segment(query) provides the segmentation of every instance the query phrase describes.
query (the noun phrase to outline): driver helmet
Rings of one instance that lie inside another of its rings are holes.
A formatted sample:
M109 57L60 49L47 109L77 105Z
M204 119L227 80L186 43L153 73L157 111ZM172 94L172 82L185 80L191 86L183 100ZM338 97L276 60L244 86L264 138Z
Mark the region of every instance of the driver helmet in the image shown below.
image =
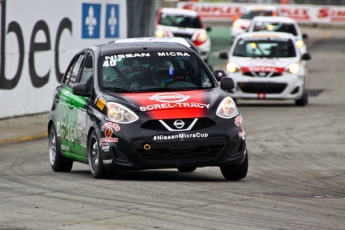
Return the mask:
M173 81L174 75L174 68L171 62L170 62L166 60L162 60L157 62L152 65L151 69L154 76L154 81L162 86L164 86L168 84Z

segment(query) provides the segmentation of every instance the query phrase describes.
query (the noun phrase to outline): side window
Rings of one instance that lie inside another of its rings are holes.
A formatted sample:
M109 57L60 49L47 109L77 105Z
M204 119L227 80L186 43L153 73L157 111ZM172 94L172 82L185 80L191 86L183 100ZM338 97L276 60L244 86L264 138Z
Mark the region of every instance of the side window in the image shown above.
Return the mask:
M92 55L88 55L86 59L85 64L81 72L81 76L80 81L82 83L86 83L88 87L89 92L91 92L93 87L94 68L94 67Z
M85 57L85 55L84 53L75 57L69 67L68 67L66 75L63 81L63 83L67 84L68 85L72 86L76 83L78 74L81 66Z

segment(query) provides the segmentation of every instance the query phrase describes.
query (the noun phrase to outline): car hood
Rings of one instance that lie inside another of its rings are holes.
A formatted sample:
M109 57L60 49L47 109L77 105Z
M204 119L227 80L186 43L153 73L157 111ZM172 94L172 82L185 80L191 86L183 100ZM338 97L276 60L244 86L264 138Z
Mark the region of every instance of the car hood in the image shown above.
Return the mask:
M249 58L231 57L230 60L231 60L241 67L242 72L247 72L251 71L258 72L277 72L282 73L285 69L288 66L292 63L294 63L299 62L297 58L266 58Z
M212 110L214 115L219 103L227 94L218 88L206 90L185 91L163 92L128 93L112 94L104 95L104 98L109 102L117 102L127 106L134 112L144 112L152 119L162 119L185 118L206 117Z

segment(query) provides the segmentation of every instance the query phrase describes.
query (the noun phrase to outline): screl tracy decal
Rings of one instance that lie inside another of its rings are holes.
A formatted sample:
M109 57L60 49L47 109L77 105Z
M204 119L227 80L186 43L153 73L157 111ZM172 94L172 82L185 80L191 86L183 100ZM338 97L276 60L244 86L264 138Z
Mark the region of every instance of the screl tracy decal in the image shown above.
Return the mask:
M174 112L179 112L180 117L187 118L192 118L205 116L206 112L210 108L209 99L204 91L200 91L178 92L154 93L126 94L126 97L132 100L136 104L138 105L138 109L143 112L147 112L151 119L169 119L176 118L176 113Z

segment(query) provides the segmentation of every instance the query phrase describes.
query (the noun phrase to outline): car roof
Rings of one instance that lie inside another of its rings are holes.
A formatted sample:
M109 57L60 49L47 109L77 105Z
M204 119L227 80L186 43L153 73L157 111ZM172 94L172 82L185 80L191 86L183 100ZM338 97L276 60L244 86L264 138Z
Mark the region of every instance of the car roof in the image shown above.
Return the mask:
M172 14L182 15L193 16L198 16L198 13L196 11L187 9L174 8L164 7L165 8L161 8L161 12L163 13Z
M295 39L293 35L288 33L282 32L248 32L238 35L238 38L248 38L252 37L253 38L264 37L281 38L289 38L293 40Z
M199 52L195 46L192 41L186 38L180 37L165 37L161 38L155 37L139 37L135 38L120 39L110 42L111 43L124 43L141 42L160 43L178 43L183 45L192 49L196 52L198 53Z
M191 46L187 41L187 40L181 37L165 37L161 38L153 37L139 37L135 38L119 39L111 42L114 43L127 43L140 42L144 42L163 43L179 43L184 45L188 47L192 47Z
M87 47L97 53L101 56L106 55L110 55L114 53L136 53L159 52L163 52L161 51L170 52L189 52L191 49L180 43L168 42L163 42L141 41L137 41L136 42L134 38L132 42L123 40L122 42L111 42L107 44L103 44Z
M291 23L295 23L297 22L293 19L289 17L281 16L256 16L251 20L255 21L259 21L272 22L284 22Z

